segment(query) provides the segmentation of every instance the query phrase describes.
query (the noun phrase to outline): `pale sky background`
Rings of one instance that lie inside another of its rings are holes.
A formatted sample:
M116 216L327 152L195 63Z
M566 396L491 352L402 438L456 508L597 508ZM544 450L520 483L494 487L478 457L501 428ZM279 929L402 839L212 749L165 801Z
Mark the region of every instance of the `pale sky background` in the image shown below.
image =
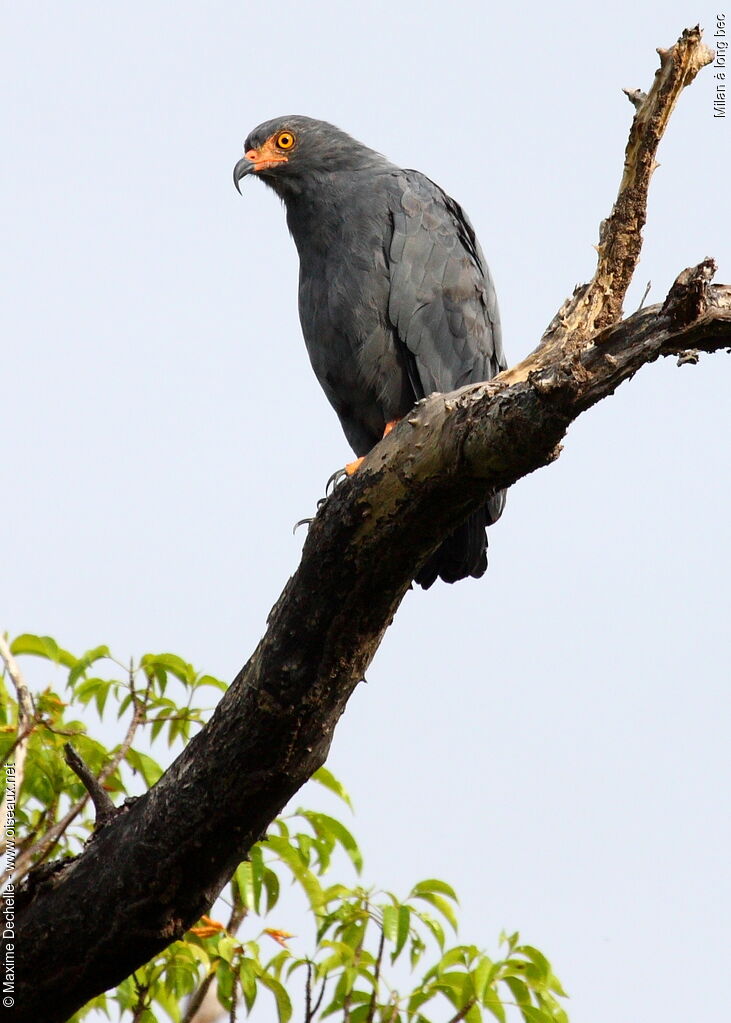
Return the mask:
M107 642L120 658L171 649L210 673L231 679L260 638L268 610L297 564L303 536L291 524L312 512L327 477L350 456L340 428L309 368L296 311L297 258L277 199L254 180L235 193L230 174L249 129L272 116L296 112L329 119L402 165L423 170L465 205L497 279L509 361L525 356L574 284L591 276L599 225L615 198L632 109L620 88L649 87L661 47L699 20L711 38L717 11L707 3L500 6L472 1L395 0L361 5L313 3L4 4L0 67L4 104L1 409L3 474L0 628L49 634L76 652ZM500 929L515 929L549 956L570 995L571 1023L721 1020L728 1014L729 819L729 358L717 354L690 368L657 363L577 422L558 463L513 487L504 517L490 534L490 570L482 580L409 593L337 731L329 764L352 792L368 881L403 892L419 877L445 877L461 894L461 939L495 951ZM709 255L719 260L718 281L731 282L728 203L729 120L713 119L714 79L708 69L683 96L659 154L640 269L626 308L633 310L651 279L651 302L661 301L677 272Z

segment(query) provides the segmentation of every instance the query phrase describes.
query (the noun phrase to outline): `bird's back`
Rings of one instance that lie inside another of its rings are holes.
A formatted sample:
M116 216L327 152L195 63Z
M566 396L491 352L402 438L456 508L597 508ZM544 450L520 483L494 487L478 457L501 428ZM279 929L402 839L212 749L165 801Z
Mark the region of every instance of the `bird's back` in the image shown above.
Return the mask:
M331 175L328 189L318 192L315 199L288 204L288 220L300 254L300 318L314 370L337 412L356 454L365 454L380 438L386 423L405 415L417 399L435 391L445 391L493 377L504 365L494 286L471 225L459 206L422 174L386 165L386 170Z

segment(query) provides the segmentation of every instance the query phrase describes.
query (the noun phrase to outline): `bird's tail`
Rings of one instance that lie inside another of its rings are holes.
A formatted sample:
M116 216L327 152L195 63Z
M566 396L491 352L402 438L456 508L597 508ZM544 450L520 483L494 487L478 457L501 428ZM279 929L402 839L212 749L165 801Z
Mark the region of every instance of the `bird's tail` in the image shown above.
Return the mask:
M485 572L487 567L487 539L486 528L497 520L502 512L505 502L505 491L500 491L482 508L475 512L448 537L415 576L415 582L427 590L439 577L449 584L468 577L480 578Z

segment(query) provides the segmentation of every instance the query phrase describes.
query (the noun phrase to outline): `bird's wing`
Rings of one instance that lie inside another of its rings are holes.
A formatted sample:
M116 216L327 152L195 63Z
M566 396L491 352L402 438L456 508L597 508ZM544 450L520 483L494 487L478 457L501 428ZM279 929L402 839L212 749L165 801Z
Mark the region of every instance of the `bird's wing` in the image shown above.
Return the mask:
M489 379L505 368L495 288L471 223L459 205L430 180L417 171L403 171L398 175L391 206L393 230L389 254L390 288L388 317L409 354L409 372L418 396L452 390L469 383Z

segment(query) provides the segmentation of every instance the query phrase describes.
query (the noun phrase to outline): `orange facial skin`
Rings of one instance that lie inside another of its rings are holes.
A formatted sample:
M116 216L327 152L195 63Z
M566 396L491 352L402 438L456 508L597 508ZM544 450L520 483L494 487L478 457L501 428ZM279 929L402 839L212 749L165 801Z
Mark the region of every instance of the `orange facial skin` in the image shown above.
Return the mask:
M272 136L261 146L257 149L251 149L245 153L246 158L250 160L254 165L253 172L259 172L263 170L268 170L280 164L288 162L288 157L282 153L275 143L275 136Z

